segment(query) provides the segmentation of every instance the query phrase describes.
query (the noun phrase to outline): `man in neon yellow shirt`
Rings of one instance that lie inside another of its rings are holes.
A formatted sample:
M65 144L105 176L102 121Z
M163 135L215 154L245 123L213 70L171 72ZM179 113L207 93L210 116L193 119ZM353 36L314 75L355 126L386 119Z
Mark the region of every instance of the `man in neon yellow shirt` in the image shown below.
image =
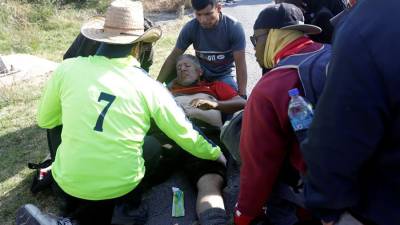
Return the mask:
M150 127L150 120L153 119L157 125L167 136L175 141L180 147L196 157L206 160L215 160L225 164L226 160L219 147L211 144L193 128L168 91L159 83L150 78L139 66L136 59L128 55L135 44L160 36L162 31L155 27L143 32L143 12L141 1L117 0L111 3L105 19L97 17L83 25L81 31L87 38L105 43L95 56L81 57L65 60L57 69L49 81L42 97L37 118L39 126L49 129L63 124L62 141L58 149L52 168L52 175L57 185L68 199L69 207L85 211L84 215L75 215L74 219L82 225L88 224L110 224L113 209L116 201L132 194L145 175L145 170L142 147L145 136ZM40 212L34 205L24 205L17 213L17 224L32 220L32 224L51 224L62 221ZM198 203L198 209L204 210L208 208L203 206L211 199L206 195L215 191L207 189L199 192L200 200L207 201ZM199 179L213 180L217 174L207 174ZM73 222L62 219L66 225ZM208 202L211 207L215 206L212 202Z

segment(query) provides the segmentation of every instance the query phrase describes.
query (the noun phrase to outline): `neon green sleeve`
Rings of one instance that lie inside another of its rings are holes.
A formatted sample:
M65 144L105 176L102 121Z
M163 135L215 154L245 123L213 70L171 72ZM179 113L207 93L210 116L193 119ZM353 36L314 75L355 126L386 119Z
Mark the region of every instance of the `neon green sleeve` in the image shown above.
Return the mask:
M153 93L158 93L157 97L153 94L153 98L149 105L151 113L158 127L170 138L175 141L178 145L191 154L199 158L212 160L216 160L222 153L219 147L211 144L201 135L194 129L191 123L186 117L182 109L177 104L168 90L160 84L157 84Z
M59 85L58 79L60 76L58 68L49 80L46 86L39 105L37 117L37 121L39 126L43 128L54 128L54 127L62 124L61 119L61 106L58 83Z

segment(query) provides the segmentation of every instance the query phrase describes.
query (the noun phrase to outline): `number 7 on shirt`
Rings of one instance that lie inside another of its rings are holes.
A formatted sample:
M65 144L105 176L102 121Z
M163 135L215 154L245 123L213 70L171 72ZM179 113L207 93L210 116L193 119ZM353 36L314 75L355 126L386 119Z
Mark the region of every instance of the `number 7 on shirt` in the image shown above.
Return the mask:
M99 98L98 97L98 102L102 101L103 100L108 102L108 103L104 109L103 109L98 118L96 124L94 128L95 131L103 132L103 126L104 118L107 112L114 100L115 100L116 96L102 92L101 91Z

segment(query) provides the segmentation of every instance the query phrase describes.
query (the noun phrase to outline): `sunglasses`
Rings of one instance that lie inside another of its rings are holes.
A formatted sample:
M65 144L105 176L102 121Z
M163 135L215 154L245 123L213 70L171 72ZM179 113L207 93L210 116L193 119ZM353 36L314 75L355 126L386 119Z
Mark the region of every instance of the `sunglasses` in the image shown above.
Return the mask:
M254 47L255 47L258 39L259 38L263 36L265 36L269 33L267 32L266 32L256 35L255 34L251 36L250 35L250 40Z

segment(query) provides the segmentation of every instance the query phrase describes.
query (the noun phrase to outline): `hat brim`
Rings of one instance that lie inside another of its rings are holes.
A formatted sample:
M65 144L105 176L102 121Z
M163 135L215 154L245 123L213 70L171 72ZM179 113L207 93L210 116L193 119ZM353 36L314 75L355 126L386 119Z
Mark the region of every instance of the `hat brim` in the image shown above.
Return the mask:
M280 28L280 29L285 30L297 30L301 31L306 34L312 34L310 35L316 34L320 34L322 31L323 30L319 27L314 25L306 24L298 24L296 25L291 25Z
M154 42L160 39L162 35L162 30L158 27L152 27L145 31L146 32L140 31L134 34L126 34L116 33L104 32L104 25L105 19L102 17L96 17L92 18L82 26L81 31L82 34L89 39L101 42L113 44L129 44L137 42L147 42L149 43Z

